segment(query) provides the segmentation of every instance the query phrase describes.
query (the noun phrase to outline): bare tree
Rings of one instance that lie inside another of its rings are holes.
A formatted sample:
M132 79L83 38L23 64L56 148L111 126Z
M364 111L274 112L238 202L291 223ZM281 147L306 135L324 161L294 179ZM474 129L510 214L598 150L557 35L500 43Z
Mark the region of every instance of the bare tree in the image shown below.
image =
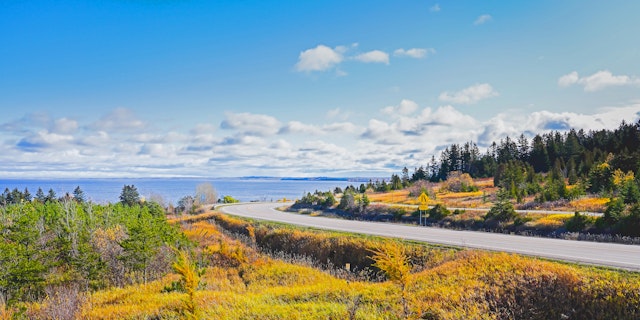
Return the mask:
M195 203L198 206L209 204L213 204L217 202L218 198L217 192L211 183L202 183L196 186Z

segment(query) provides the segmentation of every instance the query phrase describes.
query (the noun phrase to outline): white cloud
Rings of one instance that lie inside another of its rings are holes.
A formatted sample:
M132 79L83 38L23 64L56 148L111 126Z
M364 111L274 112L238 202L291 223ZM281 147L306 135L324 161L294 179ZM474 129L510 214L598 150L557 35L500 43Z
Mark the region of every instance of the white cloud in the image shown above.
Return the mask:
M420 58L424 58L428 56L436 53L435 49L431 48L413 48L406 50L402 48L401 48L394 51L394 56L403 57L409 57L418 59Z
M488 14L484 14L480 16L474 21L474 25L481 25L491 21L492 20L492 16Z
M329 120L307 123L302 119L283 122L269 114L229 113L220 125L227 130L228 137L215 138L216 127L195 124L183 131L165 131L159 127L149 127L142 131L131 134L112 134L108 131L94 130L87 123L59 121L59 129L69 133L53 132L54 120L40 121L40 128L13 131L0 137L0 173L13 177L76 177L80 176L111 177L192 176L267 175L350 175L354 172L376 172L386 176L404 165L410 168L424 165L446 145L474 141L483 147L508 135L513 138L521 133L530 134L549 132L553 130L565 131L571 128L590 130L615 129L623 119L629 123L636 123L640 115L640 101L625 107L605 108L589 113L538 111L528 113L512 111L491 116L488 121L479 121L450 105L433 108L421 108L413 101L406 99L394 106L382 108L378 120L371 115L358 114L358 122L335 122ZM279 134L286 129L289 134Z
M441 9L438 3L437 3L431 7L429 8L430 12L437 12L441 11Z
M313 125L305 124L301 122L297 121L291 121L281 128L279 132L281 134L294 134L301 133L315 135L319 135L325 133L321 129Z
M196 135L211 134L215 132L216 130L216 126L206 123L208 124L197 124L194 128L190 130L191 134Z
M224 129L236 130L246 135L257 136L266 136L276 134L279 130L281 126L280 122L275 118L271 116L258 114L246 113L226 113L226 119L221 123L220 127Z
M335 108L328 111L327 112L327 117L330 118L334 118L341 114L342 112L341 108Z
M327 132L332 132L353 133L357 132L361 129L360 128L354 124L350 122L337 122L339 123L334 123L323 125L322 128Z
M310 49L305 50L300 53L298 57L298 61L295 65L295 70L299 72L308 72L334 70L337 77L343 77L349 74L341 68L342 64L347 61L355 61L365 63L382 63L388 65L390 64L390 57L389 53L379 50L373 50L358 54L347 54L351 51L355 51L359 47L359 43L354 43L349 46L339 46L332 48L322 44ZM419 59L424 58L436 53L435 49L431 48L415 48L407 49L401 48L394 51L394 56L401 57L407 57Z
M574 71L566 75L561 76L558 80L558 86L565 87L576 84L584 86L584 91L591 92L603 89L607 87L616 86L628 86L633 85L637 86L640 85L640 80L636 77L624 75L613 75L609 70L601 70L589 76L583 77L579 77L578 73Z
M169 145L158 143L150 143L142 145L138 153L139 155L143 155L162 158L168 158L175 154L176 152L175 148L171 145Z
M60 118L62 119L55 120L51 131L57 133L63 134L67 134L72 133L78 129L78 125L77 121L66 118Z
M450 92L446 91L441 93L439 96L439 100L445 102L457 104L473 104L485 99L498 96L500 94L496 91L495 91L491 85L487 83L480 84L476 84L457 92Z
M324 45L318 45L317 47L303 51L299 55L298 61L295 66L296 70L301 72L320 71L325 71L333 68L343 61L343 54L346 49L344 47L340 46L333 49Z
M568 74L561 76L558 80L558 85L562 87L566 87L575 84L579 81L579 77L577 71L576 73L575 71Z
M382 109L382 113L390 115L401 115L405 116L414 113L418 108L418 104L415 102L407 99L403 99L398 106L389 106Z
M134 131L143 129L146 127L146 123L138 119L133 112L134 111L124 108L117 108L110 113L104 116L99 120L91 125L90 127L95 130L116 132L123 131L125 132L130 131Z
M68 144L74 140L73 136L55 133L48 132L47 130L43 130L36 133L21 139L17 146L26 150L31 150L43 148L55 148L59 147L62 148L64 144Z
M378 50L375 50L360 54L354 57L355 60L366 63L383 63L388 65L389 63L389 55L386 53L382 51Z

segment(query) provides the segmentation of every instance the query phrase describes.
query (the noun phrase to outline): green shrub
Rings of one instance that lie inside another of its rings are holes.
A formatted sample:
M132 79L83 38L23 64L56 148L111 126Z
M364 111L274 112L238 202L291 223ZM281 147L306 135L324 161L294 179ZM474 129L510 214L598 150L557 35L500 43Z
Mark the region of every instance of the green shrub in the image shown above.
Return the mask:
M429 212L429 219L432 220L438 221L443 219L451 214L451 213L444 205L440 204L437 204L427 212Z

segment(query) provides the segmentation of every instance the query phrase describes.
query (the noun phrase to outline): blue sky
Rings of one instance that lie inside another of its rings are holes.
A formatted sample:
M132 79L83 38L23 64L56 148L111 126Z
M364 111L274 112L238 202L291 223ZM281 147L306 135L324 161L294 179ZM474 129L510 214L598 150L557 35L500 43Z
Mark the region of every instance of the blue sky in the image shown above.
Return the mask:
M640 108L640 46L638 40L640 2L632 1L291 1L235 1L105 0L101 1L3 1L0 5L0 174L5 177L112 177L268 175L277 176L350 176L385 175L422 165L447 144L474 141L482 146L508 136L566 128L599 129L617 127L622 120L637 121Z

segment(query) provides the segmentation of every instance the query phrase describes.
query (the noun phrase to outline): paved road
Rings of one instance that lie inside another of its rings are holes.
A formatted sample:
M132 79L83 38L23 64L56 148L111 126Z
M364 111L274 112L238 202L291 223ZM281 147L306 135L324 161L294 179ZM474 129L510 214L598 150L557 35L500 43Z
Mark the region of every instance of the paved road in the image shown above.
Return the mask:
M415 240L438 244L516 253L553 259L620 268L640 271L640 246L542 238L469 231L459 231L436 228L413 226L388 223L345 220L288 213L276 210L283 203L249 203L219 207L221 211L233 215L280 222L323 229L342 231Z

